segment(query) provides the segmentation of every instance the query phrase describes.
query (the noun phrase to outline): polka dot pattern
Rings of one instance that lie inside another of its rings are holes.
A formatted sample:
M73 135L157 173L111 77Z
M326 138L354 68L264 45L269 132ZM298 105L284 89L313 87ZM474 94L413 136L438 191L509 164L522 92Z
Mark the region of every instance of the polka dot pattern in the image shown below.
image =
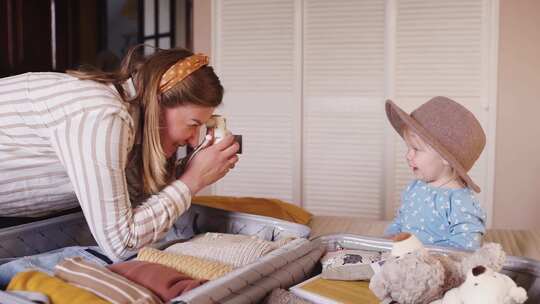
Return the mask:
M184 79L189 76L189 75L203 66L208 65L209 61L208 56L201 54L195 54L180 61L179 61L170 67L163 75L160 82L160 91L163 93L169 90Z
M481 237L485 232L486 215L470 188L454 189L433 187L420 180L415 180L402 192L401 206L396 217L385 233L390 236L402 232L408 232L414 234L425 244L436 245L471 250L478 248L481 244Z

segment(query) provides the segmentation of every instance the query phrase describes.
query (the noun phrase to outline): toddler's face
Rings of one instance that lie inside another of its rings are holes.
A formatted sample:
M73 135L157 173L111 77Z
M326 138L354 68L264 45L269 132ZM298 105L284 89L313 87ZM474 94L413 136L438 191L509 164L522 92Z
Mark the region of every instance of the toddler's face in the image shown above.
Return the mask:
M407 129L404 132L404 137L407 148L406 160L407 160L409 166L416 178L422 180L427 183L437 183L447 179L449 171L449 167L445 165L443 158L430 146L426 143L416 134Z

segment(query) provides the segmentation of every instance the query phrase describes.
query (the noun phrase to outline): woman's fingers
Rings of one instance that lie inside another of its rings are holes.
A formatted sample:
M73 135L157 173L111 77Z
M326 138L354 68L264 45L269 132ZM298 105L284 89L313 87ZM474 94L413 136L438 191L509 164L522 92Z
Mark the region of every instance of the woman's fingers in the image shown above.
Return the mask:
M230 133L224 137L221 141L213 145L212 148L218 151L219 154L222 159L228 159L236 155L240 148L239 144L238 143L234 141L234 136Z
M238 152L240 147L238 143L236 142L232 142L232 144L222 151L223 155L228 159L237 155L237 151ZM236 158L238 158L237 156ZM234 137L233 138L234 140Z
M236 163L237 163L239 159L237 155L236 154L234 155L230 158L228 160L228 164L230 169L233 169L234 168Z
M228 133L221 141L215 144L216 148L217 149L221 151L227 151L227 156L230 156L238 153L240 149L240 145L236 140L235 136L230 133Z
M231 170L229 169L233 169L235 165L238 161L238 157L237 155L233 155L233 156L226 160L223 164L223 168L226 173L227 173Z
M234 138L230 133L219 142L207 148L203 149L193 157L192 161L188 165L184 173L180 179L186 183L192 181L192 187L189 189L194 193L198 192L203 187L213 183L225 176L232 168L234 168L239 159L236 153L239 151L239 144L234 142Z
M234 136L229 132L227 135L223 137L223 139L218 142L214 144L215 148L219 150L220 151L224 150L230 146L234 141Z

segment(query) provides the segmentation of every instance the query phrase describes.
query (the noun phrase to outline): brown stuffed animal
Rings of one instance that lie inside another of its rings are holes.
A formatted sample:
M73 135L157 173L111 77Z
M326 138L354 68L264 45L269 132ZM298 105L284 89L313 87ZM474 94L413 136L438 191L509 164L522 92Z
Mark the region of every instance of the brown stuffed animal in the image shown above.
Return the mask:
M488 243L473 253L443 253L431 252L422 247L414 249L415 246L410 246L411 251L403 250L396 250L403 253L399 256L389 256L379 271L371 279L369 287L380 300L386 303L396 302L402 304L427 304L442 297L445 292L462 284L465 280L468 271L478 265L483 265L497 271L502 269L506 256L500 244ZM395 246L400 246L400 242L396 242Z

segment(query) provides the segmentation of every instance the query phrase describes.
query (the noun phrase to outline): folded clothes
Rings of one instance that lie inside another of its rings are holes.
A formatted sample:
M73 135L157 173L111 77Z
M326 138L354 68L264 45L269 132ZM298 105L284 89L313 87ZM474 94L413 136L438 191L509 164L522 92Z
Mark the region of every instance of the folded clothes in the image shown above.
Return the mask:
M321 276L323 279L351 281L358 280L368 280L372 277L379 266L379 262L382 260L382 256L381 252L360 250L341 250L327 253L321 260L322 266L322 272Z
M233 267L230 265L201 258L185 255L166 252L149 247L145 247L139 251L136 260L156 263L170 267L195 279L200 280L214 280L232 271Z
M0 289L5 288L16 274L20 272L32 270L37 270L50 275L53 275L55 265L66 258L77 256L83 257L87 260L103 265L108 263L105 258L108 260L97 246L69 246L38 254L26 256L14 259L6 263L0 265Z
M271 290L285 286L290 286L303 280L307 274L311 273L314 265L319 261L324 249L318 242L311 242L303 238L298 238L263 257L258 261L235 270L234 272L218 280L209 282L200 287L189 292L175 299L176 302L195 303L257 303Z
M206 280L196 280L172 268L156 263L132 260L130 261L119 263L108 266L110 270L138 284L147 288L153 292L165 302L203 284Z
M283 239L275 242L263 240L255 236L241 235L218 233L206 233L195 237L190 241L175 244L165 249L165 252L193 256L215 261L239 267L252 263L268 253L276 249L281 247L292 240L292 238Z
M149 290L117 274L102 266L84 260L80 257L75 257L64 260L55 267L55 275L60 278L70 283L87 290L115 304L127 304L131 303L146 304L156 304L161 303L161 300Z
M303 299L296 295L286 290L279 288L278 289L274 289L267 297L264 301L263 304L313 304L313 303L307 300Z
M86 303L93 304L105 304L110 303L105 300L90 292L72 285L60 279L38 271L27 271L25 272L21 272L14 276L8 285L7 290L12 291L18 290L38 292L47 295L52 303L57 304Z
M37 292L25 291L4 291L0 290L0 303L3 304L50 304L48 296L42 293Z

